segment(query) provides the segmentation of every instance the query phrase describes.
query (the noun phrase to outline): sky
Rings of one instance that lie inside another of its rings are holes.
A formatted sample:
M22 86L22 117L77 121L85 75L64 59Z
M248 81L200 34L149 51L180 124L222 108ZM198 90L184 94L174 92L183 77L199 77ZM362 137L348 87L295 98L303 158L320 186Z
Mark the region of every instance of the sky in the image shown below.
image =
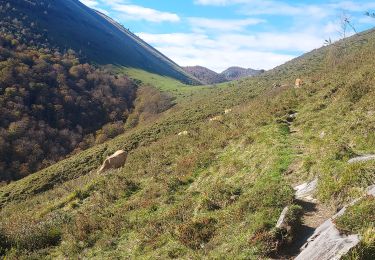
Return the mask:
M365 16L365 12L375 12L375 1L363 0L350 1L344 0L313 1L281 0L79 0L84 4L108 15L176 62L182 66L190 66L199 65L220 72L231 66L268 70L302 54L324 45L325 40L337 40L343 37L343 19L348 18L353 28L347 25L345 36L354 35L354 30L358 32L375 27L375 19Z

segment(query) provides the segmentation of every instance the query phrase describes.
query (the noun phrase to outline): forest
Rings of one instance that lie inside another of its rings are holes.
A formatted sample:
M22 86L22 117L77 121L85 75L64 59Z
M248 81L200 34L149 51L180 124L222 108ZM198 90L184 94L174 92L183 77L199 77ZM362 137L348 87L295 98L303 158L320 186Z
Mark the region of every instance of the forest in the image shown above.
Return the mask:
M137 88L135 83L126 77L116 75L102 68L97 68L86 63L82 64L74 51L70 50L62 53L54 49L27 46L10 34L1 33L0 39L0 181L16 180L28 175L57 161L73 151L83 150L95 143L104 141L108 138L115 136L123 131L123 124L127 118L135 100ZM107 123L96 139L94 133Z

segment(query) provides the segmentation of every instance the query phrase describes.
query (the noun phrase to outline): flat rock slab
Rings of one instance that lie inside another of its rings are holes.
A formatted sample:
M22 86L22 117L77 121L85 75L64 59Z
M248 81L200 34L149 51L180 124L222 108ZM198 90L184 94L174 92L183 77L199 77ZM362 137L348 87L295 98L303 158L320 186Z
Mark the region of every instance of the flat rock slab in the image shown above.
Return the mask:
M364 155L362 156L356 157L349 160L348 163L352 164L355 163L365 162L375 160L375 155Z
M310 182L304 183L293 188L296 191L295 196L295 198L299 200L310 201L315 201L315 199L313 197L318 185L318 179L314 179L314 180Z
M343 256L347 254L350 250L359 244L361 239L358 234L349 235L341 234L339 230L335 227L334 221L337 217L342 216L345 212L348 206L342 209L335 215L330 219L326 221L320 226L315 230L314 234L310 237L305 245L301 249L301 253L294 259L301 260L332 260L339 260ZM367 191L367 195L371 196L375 196L375 185L369 187ZM361 199L356 199L358 200L353 201L349 206L353 205Z
M340 233L331 219L329 219L316 229L314 233L308 240L306 244L301 248L302 252L294 259L299 260L330 260L335 259L339 260L343 256L347 254L352 248L359 244L360 240L359 235L350 235L348 236L340 234Z

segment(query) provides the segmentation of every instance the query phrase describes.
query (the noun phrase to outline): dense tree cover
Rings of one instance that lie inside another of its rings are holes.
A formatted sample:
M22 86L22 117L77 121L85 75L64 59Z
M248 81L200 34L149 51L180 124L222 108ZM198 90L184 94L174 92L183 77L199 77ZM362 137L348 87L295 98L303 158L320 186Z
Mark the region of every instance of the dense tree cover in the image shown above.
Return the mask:
M27 46L12 35L1 33L0 38L0 181L19 179L60 159L75 150L85 149L95 142L95 137L91 134L101 129L103 125L108 124L101 133L107 134L112 137L121 132L123 124L132 108L136 93L136 85L126 77L119 77L106 70L96 68L88 64L81 64L73 50L63 53L47 48L35 48ZM101 135L101 139L108 137Z

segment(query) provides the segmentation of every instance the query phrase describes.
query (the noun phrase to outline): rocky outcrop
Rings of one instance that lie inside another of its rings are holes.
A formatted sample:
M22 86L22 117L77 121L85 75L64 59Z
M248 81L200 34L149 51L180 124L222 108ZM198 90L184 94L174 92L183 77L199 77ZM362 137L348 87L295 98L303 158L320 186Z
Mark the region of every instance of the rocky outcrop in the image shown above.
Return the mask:
M116 169L121 167L125 164L127 157L127 153L123 150L118 150L112 155L108 157L107 158L104 162L101 167L98 171L98 173L102 173L110 169Z
M364 155L362 156L356 157L349 160L348 163L352 164L355 163L365 162L375 160L375 155Z
M357 199L349 205L341 210L335 215L330 219L325 222L315 230L314 234L310 237L305 245L301 248L301 252L296 258L296 260L303 260L307 259L312 260L330 260L335 259L339 260L343 256L347 254L350 250L359 244L361 240L359 235L357 234L346 235L341 233L337 228L334 223L335 219L343 215L348 207L357 203L361 199ZM367 194L370 196L375 196L375 185L369 188Z

